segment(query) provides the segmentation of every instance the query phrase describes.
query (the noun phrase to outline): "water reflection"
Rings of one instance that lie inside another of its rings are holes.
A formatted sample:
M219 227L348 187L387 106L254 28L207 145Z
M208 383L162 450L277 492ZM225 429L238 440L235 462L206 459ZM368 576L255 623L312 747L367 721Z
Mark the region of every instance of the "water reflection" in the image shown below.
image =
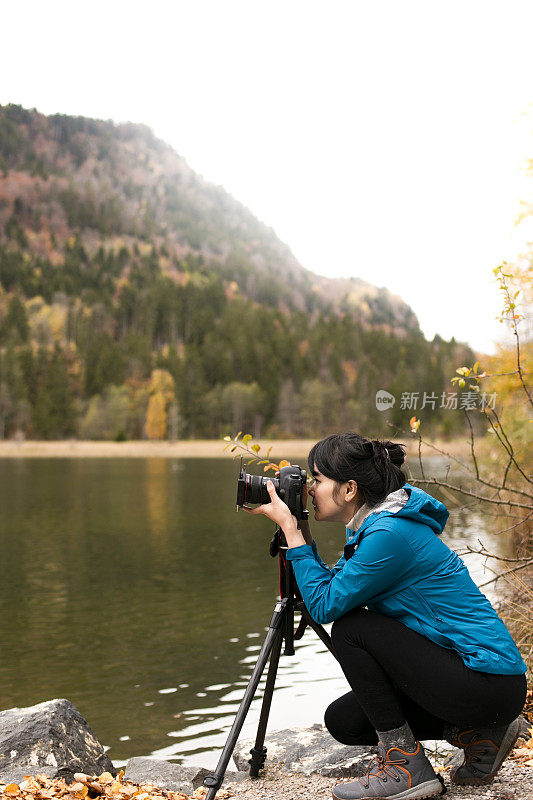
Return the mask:
M159 540L167 538L169 533L168 515L169 503L170 475L167 462L160 458L149 458L144 461L146 468L146 503L149 523L148 532ZM177 495L181 490L180 480L174 480L172 488ZM177 466L174 461L170 466L175 476L177 472ZM159 544L164 546L161 541Z
M232 461L151 459L7 460L0 463L2 578L0 585L1 682L3 707L29 705L54 697L67 697L79 707L117 765L133 755L150 755L214 767L251 673L270 618L278 587L277 562L267 555L273 526L267 521L234 514L236 468ZM339 666L312 632L307 631L294 656L281 658L269 725L270 729L321 722L324 707L346 689ZM505 537L490 540L486 518L476 510L464 508L451 513L445 538L453 547L476 546L478 538L493 547L505 548ZM322 557L333 563L342 547L342 528L326 522L317 529ZM265 679L264 675L242 734L254 736ZM476 580L488 580L480 555L465 558Z

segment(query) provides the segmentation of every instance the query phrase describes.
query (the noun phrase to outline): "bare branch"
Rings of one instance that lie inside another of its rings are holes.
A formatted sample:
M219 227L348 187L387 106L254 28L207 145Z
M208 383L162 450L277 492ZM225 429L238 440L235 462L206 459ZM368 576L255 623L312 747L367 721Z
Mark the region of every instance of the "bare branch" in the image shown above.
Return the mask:
M497 425L502 434L509 449L509 451L514 457L514 449L505 430L497 412L494 407L491 410L497 422Z
M479 470L475 453L474 444L474 433L469 414L466 408L464 412L470 429L471 445L471 450L472 458L475 468L476 477L479 482L480 478Z
M524 391L529 400L529 401L533 408L533 398L528 389L524 380L524 374L521 366L520 359L520 341L517 326L515 321L516 351L517 349L517 364L519 377Z
M476 474L465 462L422 438L420 434L418 435L419 443L419 453L418 457L420 463L421 455L421 450L420 445L422 444L427 447L457 463L467 472L472 475L476 475L476 479L481 483L489 488L493 488L499 491L503 489L508 492L533 499L533 495L520 489L503 486L487 480ZM396 428L396 430L404 435L409 435L410 432ZM421 463L421 471L424 478L425 478L423 467ZM387 423L392 427L392 423ZM444 482L442 485L446 485Z
M516 460L514 455L514 451L495 409L490 409L496 420L497 424L496 426L488 413L486 415L490 425L502 445L512 460L512 462L520 473L526 480L529 483L533 484L533 480L526 474ZM498 427L500 430L502 435L499 434Z
M520 317L516 315L513 310L512 299L510 293L509 284L504 279L500 284L504 291L507 298L508 306L511 313L510 315L514 333L516 340L517 370L522 387L528 399L531 406L533 407L533 398L526 385L524 378L524 372L521 365L520 354L520 339L518 329L518 322L520 321Z
M509 470L512 463L512 458L510 458L508 462L505 470L503 479L502 484L502 488L505 488L505 486Z
M493 583L499 579L508 575L516 572L529 566L533 564L533 557L524 563L518 566L509 569L503 572L498 574L494 573L496 577L479 585L478 588L482 588ZM492 572L495 572L490 567L486 567Z
M425 478L424 466L423 466L421 450L422 443L422 439L420 433L418 436L418 457L422 476Z
M468 472L474 474L472 469L460 459L453 455L445 451L433 444L425 440L422 440L420 436L421 441L424 445L455 462ZM401 433L407 434L406 430Z
M410 483L417 484L422 484L433 485L447 488L453 491L475 498L484 502L490 503L502 506L507 506L517 508L523 508L529 511L532 507L531 504L527 505L523 503L519 503L512 501L492 498L474 493L457 486L442 482L433 477L430 479L411 479ZM531 495L526 495L527 497L531 497Z
M499 531L495 534L498 535L507 532L514 529L518 527L527 521L533 515L533 511L531 511L528 515L520 520L520 521L509 527Z
M486 373L479 375L475 376L476 380L480 380L493 378L502 377L512 376L518 374L518 369L510 372L500 373ZM523 374L530 374L527 372L523 372Z
M466 546L465 550L461 551L456 551L459 556L464 556L472 554L474 555L478 555L504 562L513 563L523 563L525 558L513 558L500 556L487 550L481 541L480 543L480 548L476 549L469 545Z

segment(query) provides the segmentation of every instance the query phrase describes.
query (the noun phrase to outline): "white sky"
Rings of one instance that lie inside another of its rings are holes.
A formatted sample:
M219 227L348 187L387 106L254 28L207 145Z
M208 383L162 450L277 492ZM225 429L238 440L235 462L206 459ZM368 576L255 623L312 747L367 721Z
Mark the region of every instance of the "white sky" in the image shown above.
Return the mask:
M48 113L58 112L147 123L204 177L223 186L277 232L305 267L330 276L357 276L401 295L414 308L426 336L455 336L486 352L503 329L493 320L501 306L491 270L502 258L513 260L517 246L512 224L528 188L519 172L527 157L533 157L533 3L529 0L350 0L184 0L142 2L117 0L23 2L1 4L0 104L13 102Z

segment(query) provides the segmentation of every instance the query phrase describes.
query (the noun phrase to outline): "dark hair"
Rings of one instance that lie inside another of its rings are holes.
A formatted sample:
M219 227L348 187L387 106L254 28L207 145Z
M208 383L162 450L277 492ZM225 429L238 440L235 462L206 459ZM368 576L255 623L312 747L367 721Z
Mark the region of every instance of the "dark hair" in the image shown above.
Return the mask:
M328 435L313 446L308 457L309 470L313 473L318 469L323 475L340 483L355 480L364 503L373 508L383 501L389 493L404 486L406 479L401 469L405 459L405 446L402 444L374 439L370 440L355 432Z

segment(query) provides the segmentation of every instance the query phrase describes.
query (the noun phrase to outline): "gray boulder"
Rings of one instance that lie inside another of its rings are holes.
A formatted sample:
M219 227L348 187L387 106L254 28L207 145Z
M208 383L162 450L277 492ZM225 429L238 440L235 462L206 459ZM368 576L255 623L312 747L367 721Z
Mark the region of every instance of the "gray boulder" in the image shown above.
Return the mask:
M116 774L114 767L86 721L72 703L65 699L56 699L25 708L13 708L0 712L0 781L19 783L24 775L44 774L50 777L62 777L70 782L77 771L97 776L105 771Z
M374 747L345 746L333 739L325 727L319 724L309 727L277 731L267 734L265 741L267 749L267 762L282 762L290 772L308 774L316 773L326 776L341 777L355 777L365 774L369 762L378 750ZM239 770L249 770L248 760L250 756L249 752L254 745L254 740L238 742L232 755Z
M136 757L129 760L125 769L125 778L139 784L147 783L172 791L178 791L191 795L203 782L205 775L211 771L200 767L189 767L154 758ZM248 776L244 773L229 772L225 773L224 784L243 780Z

